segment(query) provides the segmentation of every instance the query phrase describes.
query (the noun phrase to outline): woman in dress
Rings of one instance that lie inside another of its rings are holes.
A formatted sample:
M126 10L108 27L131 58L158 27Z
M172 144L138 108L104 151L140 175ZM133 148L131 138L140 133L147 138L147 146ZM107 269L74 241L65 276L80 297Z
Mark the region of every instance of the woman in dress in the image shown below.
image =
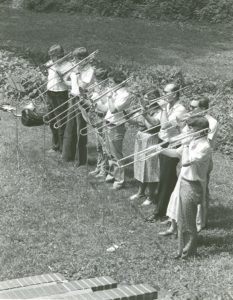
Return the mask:
M159 105L156 103L148 108L145 106L148 102L148 106L151 100L160 97L159 91L155 89L144 95L144 99L140 102L143 104L144 113L139 115L138 117L134 116L130 120L129 118L129 123L139 125L139 130L136 136L134 152L134 177L138 182L138 192L130 197L130 200L133 200L145 197L146 188L148 188L148 195L142 205L149 205L154 202L155 191L156 191L159 180L159 161L158 156L154 156L154 157L146 160L144 156L138 153L154 145L158 144L159 140L158 135L159 130L160 132L160 123L159 119L160 109ZM153 128L150 130L151 126Z

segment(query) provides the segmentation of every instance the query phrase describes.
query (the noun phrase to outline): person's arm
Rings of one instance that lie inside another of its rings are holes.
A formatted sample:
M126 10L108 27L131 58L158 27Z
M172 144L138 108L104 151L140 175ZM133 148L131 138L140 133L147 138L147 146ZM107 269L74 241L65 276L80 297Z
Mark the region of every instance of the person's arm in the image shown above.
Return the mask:
M114 101L112 96L110 95L108 98L108 107L111 113L113 114L118 112L118 111L115 106Z
M160 120L158 118L157 119L155 115L151 115L145 111L145 113L143 115L145 119L149 124L148 123L149 127L151 127L156 126L160 124Z
M176 150L177 149L165 149L161 151L161 154L174 158L178 158L180 157Z
M181 105L175 109L169 117L168 116L167 110L165 106L161 106L162 111L161 118L161 125L162 129L166 129L173 126L178 126L177 119L182 118L186 113L186 108Z
M71 84L71 94L74 96L78 96L80 95L80 91L78 83L78 75L74 73L72 73L70 74Z
M72 86L71 81L70 74L66 74L63 78L64 83L69 87L71 87Z
M183 146L182 161L182 166L186 167L191 165L193 163L190 161L189 152L189 146L188 144L184 144Z
M108 109L108 104L107 102L103 103L101 100L97 102L96 105L96 109L97 111L102 113L106 113Z
M185 144L183 147L182 164L183 167L189 166L201 161L202 160L209 155L210 151L210 147L208 146L202 147L200 146L197 150L190 152L189 147L189 146Z
M161 124L161 129L168 129L166 128L171 127L171 124L167 121L169 121L168 119L168 115L167 110L166 108L167 104L163 105L160 106L161 110L161 116L160 120Z

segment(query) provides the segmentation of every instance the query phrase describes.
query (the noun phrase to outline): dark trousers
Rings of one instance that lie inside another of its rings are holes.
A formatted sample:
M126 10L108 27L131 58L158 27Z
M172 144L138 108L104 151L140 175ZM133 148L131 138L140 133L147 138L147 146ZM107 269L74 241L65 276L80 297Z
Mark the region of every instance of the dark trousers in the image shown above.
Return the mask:
M86 134L87 130L82 130L84 128L88 125L87 124L83 117L81 113L77 113L81 111L77 111L73 113L78 115L77 116L73 118L71 118L75 115L72 114L70 115L70 119L67 124L64 135L64 140L63 147L62 156L65 161L77 161L77 166L83 165L86 164L87 160L87 136ZM86 135L81 135L80 132L81 130Z
M53 119L50 123L49 122L52 133L52 148L61 152L62 152L63 145L63 141L64 133L66 125L62 125L66 120L65 115L66 117L66 112L64 112L68 107L67 103L58 108L57 107L68 100L68 91L55 92L53 91L49 91L48 90L47 95L48 113L49 111L48 120ZM56 129L54 127L55 122L56 123L61 126L60 128Z
M161 154L159 155L160 165L160 180L158 189L157 200L157 206L154 213L158 216L161 217L166 216L166 212L170 197L175 187L177 181L177 177L176 168L179 161L179 159L177 158L172 158Z
M155 194L156 188L157 190L158 182L139 182L139 187L138 194L143 195L145 194L146 188L148 188L148 198L153 202L154 202Z

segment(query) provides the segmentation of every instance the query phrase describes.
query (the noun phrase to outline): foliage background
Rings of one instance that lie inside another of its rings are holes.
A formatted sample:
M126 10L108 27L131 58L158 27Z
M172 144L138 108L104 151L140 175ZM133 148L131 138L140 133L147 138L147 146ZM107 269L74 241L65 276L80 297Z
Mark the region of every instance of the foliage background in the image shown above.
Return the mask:
M83 14L92 14L106 16L114 16L127 17L131 16L141 18L169 20L186 20L191 19L215 23L232 20L233 16L233 0L97 0L99 1L91 0L24 0L24 6L28 9L39 11L62 11Z

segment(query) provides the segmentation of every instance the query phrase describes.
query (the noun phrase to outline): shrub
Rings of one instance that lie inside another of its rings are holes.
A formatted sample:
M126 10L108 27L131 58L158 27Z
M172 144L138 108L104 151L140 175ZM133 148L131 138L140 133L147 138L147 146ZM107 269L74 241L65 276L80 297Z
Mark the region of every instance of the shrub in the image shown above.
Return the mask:
M37 11L46 11L57 10L69 12L89 14L96 14L104 16L115 16L126 17L130 16L145 17L152 19L167 19L182 20L191 19L204 20L210 22L219 22L233 19L233 0L97 0L99 1L91 0L24 0L24 6L29 9Z

